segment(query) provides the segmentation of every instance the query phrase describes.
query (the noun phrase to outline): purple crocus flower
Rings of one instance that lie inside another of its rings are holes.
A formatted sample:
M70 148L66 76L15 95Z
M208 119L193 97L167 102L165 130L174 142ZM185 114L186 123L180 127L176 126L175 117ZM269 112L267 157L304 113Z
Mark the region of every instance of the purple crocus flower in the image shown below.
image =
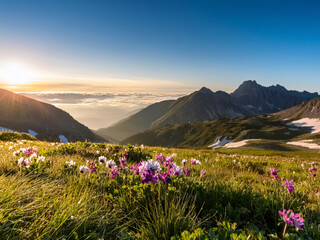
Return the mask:
M282 185L287 187L287 188L289 192L293 192L295 189L293 185L293 182L295 181L291 180L292 181L285 180L287 181L282 184Z
M201 177L205 176L207 174L206 170L201 170Z
M112 168L110 172L110 177L111 179L116 178L119 176L119 168Z
M303 230L304 224L304 219L299 217L301 216L298 214L294 214L292 210L288 210L288 212L285 208L282 212L280 210L279 213L283 218L284 222L289 225L294 226L298 229L301 230Z
M139 173L139 168L141 165L141 163L139 163L139 164L131 166L130 167L131 170L133 170L135 175L138 175Z
M280 177L276 174L280 171L278 170L273 169L275 168L270 168L270 172L272 176L276 179Z
M155 157L156 157L156 161L157 161L161 163L162 163L166 160L163 154L156 154Z
M316 173L312 173L312 177L316 177Z
M190 176L190 169L189 168L186 168L185 167L184 172L187 177Z
M171 183L171 181L170 174L166 172L167 173L162 174L160 173L159 172L158 177L163 183L167 183L167 184Z
M147 184L152 182L152 183L156 184L158 181L159 180L158 175L154 175L154 173L152 171L147 170L143 171L141 174L140 172L142 183L147 183Z
M174 160L172 156L170 156L166 158L166 161L172 163L173 163Z

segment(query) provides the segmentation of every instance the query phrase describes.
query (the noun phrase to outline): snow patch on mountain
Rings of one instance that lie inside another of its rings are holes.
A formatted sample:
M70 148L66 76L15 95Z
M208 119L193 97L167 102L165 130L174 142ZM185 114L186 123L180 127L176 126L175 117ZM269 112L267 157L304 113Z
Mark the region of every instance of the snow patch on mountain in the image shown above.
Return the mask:
M9 131L14 132L14 130L2 127L0 127L0 132L5 131Z
M287 142L287 144L292 145L303 147L311 149L320 149L320 146L317 144L312 142L312 140L300 140L302 141L297 141Z
M230 142L232 141L227 138L229 137L224 137L221 141L221 137L217 137L219 138L216 138L215 143L209 146L208 147L213 149L221 147Z
M28 132L28 134L32 135L31 136L35 137L39 134L38 133L34 131L29 129Z
M312 128L311 133L316 133L320 132L320 119L316 118L302 118L304 119L297 120L290 123L287 123L287 125L292 126L292 125L298 127L310 127Z
M60 141L64 143L68 143L68 139L63 135L59 135L59 137Z

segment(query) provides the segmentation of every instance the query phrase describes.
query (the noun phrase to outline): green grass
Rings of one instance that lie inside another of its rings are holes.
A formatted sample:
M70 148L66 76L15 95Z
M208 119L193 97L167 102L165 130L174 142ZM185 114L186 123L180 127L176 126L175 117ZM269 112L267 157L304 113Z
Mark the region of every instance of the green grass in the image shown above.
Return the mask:
M216 239L281 239L284 223L278 214L278 210L291 209L305 218L305 230L296 231L293 227L289 227L285 239L320 239L320 208L319 177L312 178L307 169L312 166L319 167L318 151L279 151L251 148L207 150L195 149L176 149L153 147L136 148L128 146L83 143L63 144L33 141L19 141L13 142L0 142L0 235L0 239ZM128 154L128 167L142 160L155 157L156 153L162 153L166 156L176 154L174 158L176 163L181 166L181 159L188 159L187 167L191 169L191 176L172 176L172 183L167 185L161 183L153 184L142 184L140 175L121 171L120 178L110 179L108 171L98 163L98 157L103 155L110 159L114 159L119 167L118 157L124 155L126 149ZM22 147L38 146L38 155L47 156L44 163L32 165L29 169L19 167L17 161L20 156L13 156L13 152ZM289 180L294 179L295 191L290 194L282 185L282 180L272 180L269 168L280 169L279 176ZM98 168L96 173L79 173L79 165L87 165L87 160L95 162ZM201 160L201 165L190 165L191 157ZM71 160L76 161L77 167L69 167L64 163ZM208 174L200 178L200 173L204 168Z

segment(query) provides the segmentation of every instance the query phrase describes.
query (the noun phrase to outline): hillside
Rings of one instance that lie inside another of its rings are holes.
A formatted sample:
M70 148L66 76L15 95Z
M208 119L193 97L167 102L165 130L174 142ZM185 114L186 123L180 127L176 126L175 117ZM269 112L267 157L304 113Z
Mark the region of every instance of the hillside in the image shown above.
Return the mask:
M309 101L305 101L302 103L296 106L291 108L274 114L274 116L278 117L280 119L287 119L294 120L306 118L316 118L320 119L320 98L315 98Z
M199 122L208 121L220 118L226 118L245 115L250 114L243 109L236 106L232 101L230 95L224 92L220 91L214 93L209 89L204 87L199 90L187 96L177 99L170 107L169 111L160 118L155 121L152 125L153 128L174 124L180 124L190 122Z
M57 108L52 105L41 102L6 90L0 89L0 127L20 132L28 132L34 135L41 140L58 141L62 140L75 141L88 141L99 142L104 141L104 139L96 135L88 128L78 122L67 113L62 110Z
M286 124L287 122L267 117L260 116L256 117L245 116L228 119L219 119L208 122L201 122L186 124L165 126L160 128L148 130L142 133L137 134L126 139L121 142L123 144L142 144L150 146L177 147L200 147L205 148L220 140L231 141L231 140L238 141L249 139L254 139L287 140L309 132L309 128L292 128Z
M127 137L146 130L151 128L153 122L167 112L174 100L168 100L153 104L143 109L137 113L132 115L125 119L124 119L117 123L107 128L100 129L96 131L97 134L105 138L110 137L117 140L121 140Z
M161 102L153 104L137 113L119 122L108 128L100 129L96 132L102 136L109 136L118 140L122 140L140 132L150 129L154 129L168 125L182 124L186 123L210 121L217 119L244 116L248 116L263 115L277 112L281 110L290 108L312 98L319 97L318 93L301 92L289 90L279 85L267 87L259 85L256 81L249 80L243 83L231 94L221 91L214 92L209 89L204 87L188 95L175 100Z

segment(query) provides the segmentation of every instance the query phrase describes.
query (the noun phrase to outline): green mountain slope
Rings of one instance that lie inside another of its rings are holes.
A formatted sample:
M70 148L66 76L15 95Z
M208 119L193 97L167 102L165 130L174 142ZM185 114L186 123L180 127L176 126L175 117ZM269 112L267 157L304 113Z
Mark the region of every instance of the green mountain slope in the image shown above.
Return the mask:
M148 130L142 133L136 134L120 142L123 144L144 144L150 146L177 147L206 147L214 143L216 140L226 138L231 140L240 141L246 139L263 139L278 140L280 139L287 140L308 132L309 128L298 128L298 130L290 128L285 121L278 120L268 116L247 117L239 117L228 119L219 119L208 122L201 122L186 124L165 126L156 129Z

